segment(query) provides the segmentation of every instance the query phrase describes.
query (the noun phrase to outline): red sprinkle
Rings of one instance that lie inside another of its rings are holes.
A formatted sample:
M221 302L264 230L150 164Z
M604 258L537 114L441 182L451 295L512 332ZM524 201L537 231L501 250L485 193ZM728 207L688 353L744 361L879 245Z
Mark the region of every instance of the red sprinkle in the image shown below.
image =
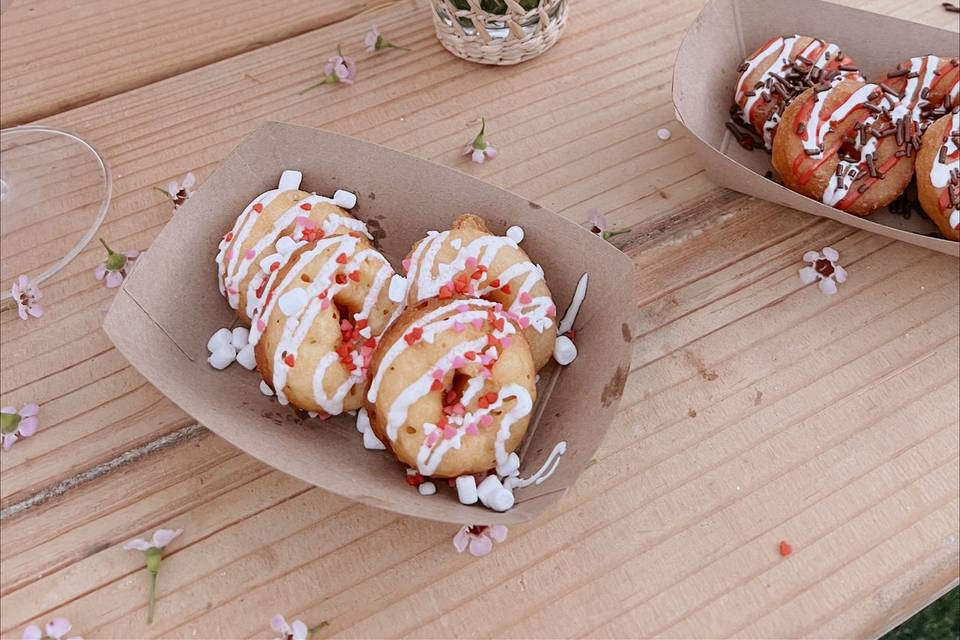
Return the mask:
M348 256L344 253L340 253L336 258L336 262L339 264L346 264L348 260Z
M495 289L500 288L500 283L499 279L494 279L488 283L489 286Z
M464 352L464 356L467 360L474 361L476 357L476 353L473 351L469 351L465 353Z
M272 263L270 266L270 272L274 272L280 268L280 262L279 261Z
M344 285L347 281L347 277L342 273L337 273L339 274L336 274L335 282L340 285Z
M349 278L355 282L359 282L360 280L360 272L358 271L354 271L349 274Z
M377 341L375 337L369 337L362 345L372 349L376 347L377 343Z
M438 391L442 389L443 388L443 384L441 380L439 379L435 379L432 384L431 387L431 391Z
M779 543L779 552L782 557L788 557L792 552L792 547L786 540L781 540Z
M360 238L363 236L357 231L350 231L349 230L348 235L355 238Z
M508 295L511 294L512 290L509 284L509 283L505 284L501 289L502 292Z
M229 232L224 236L224 239L228 242L232 241L233 237L233 231Z
M256 203L252 208L255 212L259 214L263 211L263 205L260 203Z
M416 487L424 482L422 475L418 473L413 473L405 476L405 481L411 486Z
M416 342L421 339L423 332L422 328L418 327L414 327L409 333L404 336L404 338L409 345L412 345Z
M485 394L485 398L487 402L492 404L493 403L497 400L498 394L494 392L487 392L489 393Z
M283 362L289 367L295 367L295 359L293 354L287 353L283 358Z
M452 297L453 293L449 285L443 285L440 289L438 295L438 299L447 299Z
M312 204L310 203L303 203L299 205L302 210L308 211L312 209Z

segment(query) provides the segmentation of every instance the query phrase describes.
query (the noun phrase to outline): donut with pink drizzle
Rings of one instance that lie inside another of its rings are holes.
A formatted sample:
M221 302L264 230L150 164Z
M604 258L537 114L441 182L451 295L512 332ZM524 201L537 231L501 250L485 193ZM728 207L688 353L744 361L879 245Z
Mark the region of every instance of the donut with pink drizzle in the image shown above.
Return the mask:
M954 241L960 241L960 105L954 105L952 113L943 116L926 129L916 163L917 188L920 203L927 215L936 223L944 237Z
M824 83L807 90L795 99L784 112L773 146L772 163L787 187L838 209L863 216L889 204L905 190L913 175L916 150L919 146L919 134L912 118L900 116L896 118L898 99L878 85L847 80L835 85Z
M772 141L783 111L794 98L811 86L822 83L835 83L846 79L864 80L851 59L843 53L837 45L810 36L792 35L774 37L751 54L738 68L739 75L734 98L734 116L759 134L768 150L772 148Z
M425 476L453 478L466 474L483 473L509 464L510 454L518 447L526 431L536 397L536 372L530 347L504 307L498 302L459 296L420 302L404 310L383 336L370 364L371 380L365 409L375 434L401 462Z
M450 230L440 232L432 231L415 245L403 264L407 272L407 303L412 305L422 300L433 298L449 300L458 295L476 297L501 304L508 318L519 326L530 347L537 370L546 364L552 356L556 334L555 325L556 307L540 266L533 263L514 238L492 234L483 219L476 215L464 214L455 219Z
M293 240L299 240L305 231L310 238L347 234L352 231L369 237L365 225L335 204L335 200L282 185L278 188L263 193L246 206L221 241L216 259L220 292L244 323L250 323L256 309L261 306L266 292L264 285L266 278L261 268L266 261L292 247L292 242L283 239L298 234Z
M399 307L388 298L388 284L394 273L393 268L359 231L351 231L346 234L313 240L301 239L287 256L277 256L276 268L272 264L261 270L266 276L262 308L254 311L249 340L254 345L257 367L267 385L276 392L278 402L316 413L336 414L361 408L368 380L368 368L380 335L399 311Z

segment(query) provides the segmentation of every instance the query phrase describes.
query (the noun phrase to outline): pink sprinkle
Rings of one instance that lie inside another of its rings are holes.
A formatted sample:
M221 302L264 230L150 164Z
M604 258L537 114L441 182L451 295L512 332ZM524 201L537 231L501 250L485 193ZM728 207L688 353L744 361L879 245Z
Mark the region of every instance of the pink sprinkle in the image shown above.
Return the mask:
M233 259L232 258L233 253L232 249L228 249L225 253L225 256L227 260Z
M238 290L234 287L232 286L227 288L228 293L235 295L238 294Z
M444 440L449 440L453 438L456 434L456 429L449 425L444 428L443 434Z
M402 265L405 271L409 272L411 264L411 258L407 258L402 261Z
M483 325L483 319L481 318L476 318L471 321L471 323L474 328L478 330L482 329Z
M471 256L466 259L466 266L470 268L475 268L477 264L477 260L476 258Z
M250 248L245 253L245 258L248 260L252 260L256 255L256 251L255 253L254 249Z
M453 327L456 333L462 333L465 329L465 325L459 321L455 321Z
M509 337L510 336L505 336L499 340L503 348L508 348L512 345L512 341Z
M482 365L487 366L493 362L494 358L488 354L484 353L481 357Z
M529 304L532 300L532 299L528 292L525 291L520 294L519 298L521 303L524 304Z
M515 312L511 311L507 312L507 317L511 320L515 322L519 321L520 316Z
M495 311L497 312L501 312L503 309L503 307L501 303L495 303L494 308Z
M351 323L347 320L343 318L340 325L341 331L349 331L353 328Z
M528 327L530 323L530 322L529 318L525 317L521 317L519 321L520 326L524 329Z
M262 332L266 329L266 325L263 319L258 319L256 324L258 331Z
M324 298L321 302L321 310L325 310L329 308L330 306L330 302L328 298Z
M322 411L318 412L317 416L316 416L319 420L324 421L328 420L331 416L332 415L326 412Z
M555 317L556 315L556 308L554 305L550 305L547 309L545 314L549 317Z
M481 369L482 378L488 378L492 377L492 374L490 370L486 368Z
M460 403L458 403L452 406L452 413L456 415L464 415L465 411L464 406Z
M372 356L373 350L372 348L366 346L362 346L360 350L361 355L366 361L368 357Z
M479 435L479 430L476 424L474 423L470 423L466 428L466 433L470 435Z
M461 304L457 307L457 311L461 313L465 313L469 311L470 310L469 305L465 304Z
M426 441L428 446L432 446L436 443L439 438L439 431L434 431L427 436Z
M484 427L488 427L493 423L493 419L491 415L487 414L482 416L479 420L480 426Z
M442 379L444 375L443 371L439 369L437 369L432 372L432 377L435 379Z
M452 365L455 368L460 368L466 365L467 361L463 357L459 355L454 358Z

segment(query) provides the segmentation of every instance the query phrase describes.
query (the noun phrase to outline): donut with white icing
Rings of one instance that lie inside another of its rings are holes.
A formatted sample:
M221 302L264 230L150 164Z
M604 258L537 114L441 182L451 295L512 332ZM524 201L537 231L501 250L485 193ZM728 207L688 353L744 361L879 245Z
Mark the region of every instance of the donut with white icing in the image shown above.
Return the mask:
M930 125L925 132L916 163L917 190L920 203L927 215L936 223L944 237L954 241L960 241L960 105L955 105L952 113L943 116Z
M249 324L255 310L261 305L265 294L261 264L267 258L278 253L278 241L285 237L294 236L293 240L299 240L304 232L311 238L345 234L351 231L368 235L365 225L334 204L332 199L295 189L274 189L261 194L244 208L232 227L221 240L217 257L219 290L242 321ZM293 245L281 241L279 248L284 249Z
M249 339L254 344L257 367L267 385L276 392L278 401L308 411L333 415L361 408L368 380L368 367L380 335L400 309L388 296L389 282L395 272L388 262L360 232L353 231L312 241L300 240L287 257L278 259L279 266L269 271L263 307L254 313Z
M477 297L503 305L506 313L521 329L530 347L537 370L551 359L556 338L556 307L540 266L532 262L523 249L511 237L494 235L480 216L465 214L455 219L450 230L440 232L432 231L414 246L403 263L407 273L407 303L411 305L423 300L433 298L448 300L458 295Z
M896 69L885 74L878 82L897 102L892 117L895 123L902 117L909 117L917 128L922 130L936 119L951 112L953 107L960 105L960 61L956 58L943 58L932 55L925 55L911 58L897 65Z
M845 79L864 80L852 59L845 55L838 46L820 39L799 35L774 37L754 51L738 68L739 75L734 96L736 115L741 121L750 126L759 134L768 150L772 148L772 141L783 111L794 98L811 86L822 83L835 83Z
M481 473L509 463L509 455L518 447L526 431L536 397L534 360L528 343L500 303L482 299L459 297L422 301L406 308L381 338L370 365L371 380L365 404L370 423L378 437L400 461L425 476L453 478L466 474Z
M897 127L892 117L898 107L895 98L878 85L846 80L834 85L825 83L809 89L793 100L784 112L773 144L772 163L787 187L838 209L863 217L890 203L905 190L913 176L916 151L919 147L919 132L910 118L901 117Z

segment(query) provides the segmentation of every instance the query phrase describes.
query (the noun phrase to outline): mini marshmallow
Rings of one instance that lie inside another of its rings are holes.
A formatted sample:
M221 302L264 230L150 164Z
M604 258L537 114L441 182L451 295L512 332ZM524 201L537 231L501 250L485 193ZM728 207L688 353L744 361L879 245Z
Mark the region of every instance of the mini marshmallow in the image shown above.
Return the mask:
M525 234L522 228L518 226L510 226L506 231L506 236L518 244L524 239Z
M337 206L343 209L351 209L356 205L357 199L356 195L354 193L344 190L337 190L334 194L333 199L333 203Z
M504 489L495 493L492 498L486 506L495 511L502 512L506 511L513 507L515 500L512 491L505 487Z
M519 456L514 452L509 454L506 463L503 465L498 465L496 469L498 475L503 476L512 476L518 472L520 464Z
M240 365L249 370L253 370L256 366L255 352L255 348L253 344L247 344L236 354L236 360Z
M662 128L657 131L657 136L660 140L665 141L670 139L672 135L671 130L664 128Z
M504 490L502 483L496 475L489 475L477 486L477 492L480 502L486 506L491 507L491 502L494 501L496 495Z
M362 434L366 432L371 427L368 414L365 408L361 408L357 413L356 427L358 431Z
M366 449L371 450L385 450L386 448L384 444L378 439L372 428L368 425L363 434L363 444Z
M426 496L434 495L437 490L435 485L431 482L427 481L422 483L418 486L418 490L421 495Z
M269 397L274 395L274 393L270 386L263 380L261 380L259 387L262 394Z
M283 256L278 253L274 253L262 258L259 264L261 271L268 274L275 263L283 264Z
M232 330L231 344L238 351L244 348L248 344L249 336L249 329L242 327L237 327Z
M214 350L208 360L209 364L220 371L230 365L236 359L236 351L231 344L227 343L219 346Z
M406 296L407 288L407 279L395 273L391 279L388 292L389 299L393 302L398 303L403 302Z
M217 348L225 344L230 344L232 339L232 334L229 328L221 328L214 333L208 341L207 346L208 351L212 353L216 351Z
M280 254L285 256L289 254L297 248L297 243L290 236L283 236L275 243L275 247Z
M456 486L459 501L465 505L475 504L478 500L478 495L475 477L471 475L464 475L456 478Z
M279 298L278 302L280 310L287 316L293 316L299 313L307 304L308 298L305 288L296 288L286 292Z
M573 362L577 356L577 349L573 341L567 336L561 335L556 339L553 356L558 364L565 366Z
M298 189L302 181L302 174L300 171L290 170L283 171L279 180L278 187L279 190L291 190Z

